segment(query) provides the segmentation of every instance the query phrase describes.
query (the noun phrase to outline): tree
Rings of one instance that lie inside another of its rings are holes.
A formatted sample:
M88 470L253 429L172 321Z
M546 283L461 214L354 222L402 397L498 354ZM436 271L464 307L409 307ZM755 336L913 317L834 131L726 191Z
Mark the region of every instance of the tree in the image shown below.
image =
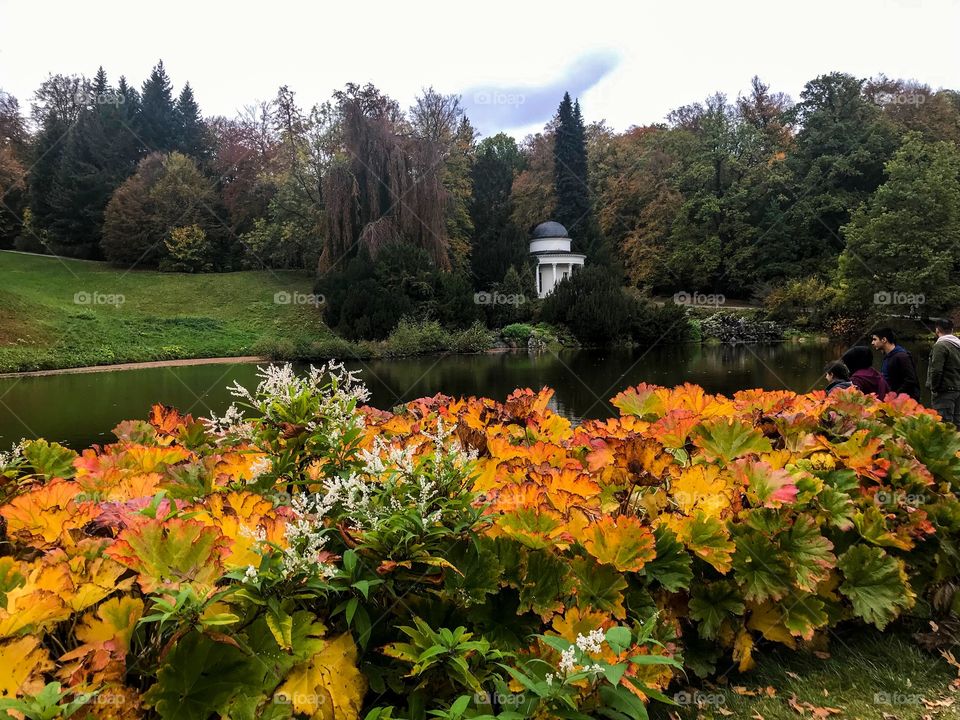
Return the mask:
M199 106L196 101L191 87L188 81L184 86L177 100L175 108L178 122L178 150L184 154L192 157L202 163L209 159L211 153L210 140L208 129L201 115Z
M801 94L801 101L792 109L792 118L801 128L796 136L794 150L787 157L787 166L795 179L783 207L783 226L790 230L784 238L772 238L764 247L766 264L776 265L780 275L808 275L826 266L832 266L844 245L839 229L849 221L851 213L883 182L883 167L897 146L896 132L890 122L883 117L879 108L864 98L861 92L863 81L842 73L831 73L808 82Z
M555 139L553 148L556 197L556 208L553 214L555 219L565 226L578 248L589 253L598 250L598 238L593 216L589 187L588 164L584 124L578 102L574 103L571 99L569 93L565 93L557 112L555 123Z
M26 170L22 162L25 152L26 133L18 102L15 97L0 90L0 247L10 247L21 230L23 214L26 203Z
M493 283L502 279L509 267L525 263L527 256L526 239L522 230L512 220L512 190L515 177L522 166L523 159L515 140L503 132L480 141L476 151L472 172L472 195L470 205L470 215L474 229L471 252L471 267L477 289L488 289Z
M181 119L173 99L173 88L161 59L142 86L139 118L137 129L144 153L173 151L180 146Z
M512 217L516 226L526 232L541 222L551 219L557 200L554 178L554 133L550 125L543 133L527 136L521 145L522 163L520 171L515 177L511 193L513 206Z
M223 236L221 219L216 215L216 200L213 185L200 171L193 159L175 152L170 154L154 153L141 160L135 174L126 180L115 192L106 209L102 243L103 254L109 261L127 267L156 267L165 262L172 231L177 228L195 226L205 233L205 241L211 244L210 256L216 258L218 270L229 264L230 256ZM192 231L192 239L196 239L196 232ZM172 241L175 245L183 238Z
M910 296L925 304L926 312L943 310L960 302L960 284L957 273L960 268L960 151L955 144L946 141L926 142L918 132L907 134L901 147L886 166L887 179L842 229L847 245L839 264L845 299L857 307L873 307L875 311L903 312L909 308L884 307L888 305L911 305Z
M427 146L424 151L436 153L436 162L440 164L441 175L440 179L444 194L443 203L445 207L446 227L450 245L449 253L451 266L462 270L469 266L470 238L474 230L469 208L472 181L471 170L476 133L461 107L459 94L444 95L429 87L418 97L409 114L414 136Z
M369 84L363 87L349 83L344 90L335 93L341 147L324 180L325 209L328 220L327 242L320 262L322 270L329 270L363 246L374 260L381 249L399 241L423 248L437 268L447 271L452 267L446 209L447 192L444 187L440 147L428 139L410 136L409 126L397 103Z

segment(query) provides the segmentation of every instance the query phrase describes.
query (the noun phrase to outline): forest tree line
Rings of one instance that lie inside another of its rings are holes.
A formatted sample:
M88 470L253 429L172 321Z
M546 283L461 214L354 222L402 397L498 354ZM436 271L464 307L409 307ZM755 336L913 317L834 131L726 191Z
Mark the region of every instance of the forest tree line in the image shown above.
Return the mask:
M585 317L583 333L626 335L652 307L644 297L711 291L742 299L764 299L779 312L814 315L876 306L877 294L922 296L927 311L960 305L960 94L910 81L832 73L810 80L795 101L754 78L748 91L732 100L719 93L669 112L664 122L616 132L603 122L585 123L579 104L566 95L544 130L519 142L504 132L480 139L456 96L425 89L408 110L374 86L348 84L327 101L305 109L288 86L234 118L204 116L188 82L177 93L161 61L139 89L100 70L93 77L53 75L37 89L27 108L0 91L0 246L170 271L203 272L256 268L301 269L317 273L328 323L353 337L384 337L402 316L428 315L454 327L480 320L497 325L536 317L568 324ZM549 218L565 225L589 264L556 299L538 306L478 307L472 293L490 290L535 297L526 241L530 227Z

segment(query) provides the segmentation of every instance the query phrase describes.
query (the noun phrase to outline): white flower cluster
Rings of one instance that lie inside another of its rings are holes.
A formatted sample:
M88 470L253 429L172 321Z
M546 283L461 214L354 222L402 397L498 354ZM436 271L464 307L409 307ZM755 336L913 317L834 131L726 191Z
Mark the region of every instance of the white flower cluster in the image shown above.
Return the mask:
M21 440L19 443L12 445L10 452L0 452L0 471L4 470L17 464L22 457L22 453L26 440Z
M312 365L304 376L297 375L291 364L273 365L258 368L257 376L261 379L256 390L252 393L236 381L228 388L233 396L246 401L264 412L274 403L284 404L305 391L322 393L330 400L337 401L330 403L332 409L338 406L341 412L345 412L345 405L347 401L363 402L369 399L369 391L356 376L358 371L346 371L342 363L331 362L318 368ZM334 421L347 419L345 415L339 418L335 417L329 418Z
M252 425L244 420L243 412L232 403L222 417L218 417L215 413L211 412L211 416L202 420L209 431L219 436L230 435L246 438L251 438L253 429Z
M309 495L297 495L292 499L291 508L296 520L287 524L285 531L289 546L284 550L283 561L283 569L285 576L290 577L302 574L317 574L323 577L331 577L336 574L335 566L318 562L318 557L326 543L326 529L322 521L325 509L317 504Z
M584 653L599 653L605 640L605 635L602 629L592 630L588 635L578 634L575 642L562 652L558 667L565 676L578 671L576 660L578 650ZM579 668L579 672L598 673L603 671L602 667L597 663L590 665L584 665ZM552 685L552 680L556 677L553 673L547 676L547 683Z
M250 466L250 477L248 482L252 483L258 479L258 478L271 470L273 466L273 462L271 458L267 457L260 457L253 461Z

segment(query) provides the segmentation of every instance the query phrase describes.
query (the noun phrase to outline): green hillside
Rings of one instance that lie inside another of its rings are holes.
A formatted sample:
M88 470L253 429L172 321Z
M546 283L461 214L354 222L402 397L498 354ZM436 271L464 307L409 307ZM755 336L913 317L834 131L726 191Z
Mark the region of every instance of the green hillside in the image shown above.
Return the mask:
M116 363L190 358L271 354L288 347L303 347L331 337L316 305L308 303L312 280L306 273L286 271L252 271L218 274L189 275L143 271L126 271L101 263L0 251L0 371L18 371Z

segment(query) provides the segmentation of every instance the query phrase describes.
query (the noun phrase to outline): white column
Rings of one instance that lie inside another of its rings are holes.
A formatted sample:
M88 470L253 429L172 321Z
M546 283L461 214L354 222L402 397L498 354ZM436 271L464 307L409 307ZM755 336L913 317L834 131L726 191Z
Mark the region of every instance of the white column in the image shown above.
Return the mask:
M557 284L557 264L555 261L553 264L552 262L553 280L553 285L552 289L555 289Z

